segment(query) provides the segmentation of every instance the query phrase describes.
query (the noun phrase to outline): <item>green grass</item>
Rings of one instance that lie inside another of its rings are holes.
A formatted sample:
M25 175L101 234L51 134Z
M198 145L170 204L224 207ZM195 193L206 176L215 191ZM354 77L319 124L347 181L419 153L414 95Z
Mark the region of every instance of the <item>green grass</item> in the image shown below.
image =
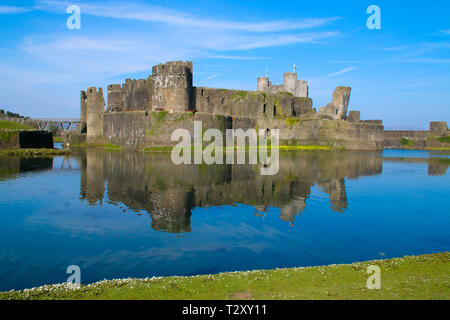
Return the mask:
M145 147L147 148L143 148L142 151L147 152L168 152L172 150L172 147Z
M17 138L19 131L13 131L3 130L5 131L0 130L0 141L5 144L8 144L12 138Z
M53 141L55 142L59 142L57 143L63 142L64 138L62 137L57 136L53 136Z
M279 147L280 151L314 151L333 150L339 150L341 149L337 149L330 146L325 146L307 145L283 145Z
M86 143L76 144L71 144L71 148L72 147L92 148L109 149L116 150L121 150L122 148L121 146L113 144L104 144L88 143L84 142Z
M44 148L40 149L14 149L0 150L0 156L18 156L22 157L27 156L32 156L53 155L65 155L71 153L67 150L53 149L47 149Z
M270 300L281 299L285 300L290 299L439 299L446 300L450 299L449 263L450 252L400 258L331 266L224 273L213 275L140 279L128 279L105 281L83 286L76 290L68 288L66 284L52 285L26 290L0 293L0 299L165 299L212 299L216 300L231 299L266 299ZM368 276L366 268L370 265L378 265L381 270L381 289L367 289L366 284Z
M424 150L435 151L450 151L450 146L446 147L448 146L441 146L439 147L428 147L424 148Z
M279 145L279 151L310 151L333 150L342 150L328 146L304 145ZM168 152L172 151L173 147L148 147L141 149L141 151L148 152L162 152L160 151ZM266 146L257 146L256 148L252 148L247 145L243 148L235 146L234 145L233 150L245 150L247 151L251 149L257 149L264 148L271 149L270 143ZM204 151L204 148L202 149L191 147L190 150L193 151ZM230 148L222 147L224 152Z
M233 100L237 99L238 97L241 100L245 99L247 96L248 92L246 91L238 91L232 95L231 98Z
M0 129L23 129L27 130L31 129L35 129L35 128L17 122L4 120L0 120Z
M444 137L439 137L438 140L439 142L444 143L450 143L450 136L446 136Z

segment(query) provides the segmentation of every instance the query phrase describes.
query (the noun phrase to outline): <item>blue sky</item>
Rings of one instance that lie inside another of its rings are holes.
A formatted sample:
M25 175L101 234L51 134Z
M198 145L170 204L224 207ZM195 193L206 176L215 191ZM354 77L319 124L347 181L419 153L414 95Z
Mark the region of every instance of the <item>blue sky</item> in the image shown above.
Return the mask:
M298 68L299 77L308 81L313 104L317 109L330 101L334 87L341 85L352 86L350 110L360 110L363 119L383 119L386 129L426 129L430 120L450 121L450 1L433 1L424 5L423 1L223 1L57 1L53 0L21 1L0 0L0 106L33 117L79 117L79 91L90 86L103 86L124 82L125 78L144 78L151 74L151 67L161 62L176 60L192 60L194 64L194 85L222 88L256 90L256 78L263 75L268 67L270 80L275 84L281 83L283 72L291 71L294 62ZM367 7L374 4L381 8L381 30L371 30L366 27ZM71 4L81 7L81 30L68 30L66 8Z

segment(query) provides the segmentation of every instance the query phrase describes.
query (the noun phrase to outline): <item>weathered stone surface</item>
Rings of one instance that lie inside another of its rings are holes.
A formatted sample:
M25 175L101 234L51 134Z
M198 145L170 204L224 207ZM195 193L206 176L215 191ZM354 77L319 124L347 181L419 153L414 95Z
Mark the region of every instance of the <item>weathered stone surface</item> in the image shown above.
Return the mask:
M346 119L351 90L351 88L347 87L339 86L334 90L332 98L332 102L327 104L327 105L324 109L320 108L319 113L331 116L334 119Z
M147 79L141 79L137 80L133 79L127 79L123 85L108 85L108 104L107 111L110 112L124 111L143 110L151 110L152 88L152 76Z
M94 142L101 139L103 132L103 120L105 112L105 101L103 96L103 92L102 88L97 89L96 87L89 87L86 93L87 97L86 105L87 111L86 121L87 125L87 142Z
M194 132L194 121L201 121L203 129L216 128L222 131L225 137L225 130L231 126L231 118L226 116L187 112L176 112L170 113L166 111L153 111L151 112L137 111L131 112L109 113L105 114L103 142L115 144L132 149L156 146L174 146L179 142L172 142L171 137L173 130L180 128L187 129L193 138Z
M187 62L177 61L158 65L153 67L152 72L152 85L153 89L152 98L152 109L158 111L162 110L171 111L185 111L193 109L193 105L192 96L193 92L192 88L193 79L192 81L193 67L192 62Z
M276 94L280 92L287 92L291 93L294 97L308 97L308 86L306 81L297 79L297 73L293 72L285 72L284 75L284 83L281 85L272 85L272 82L270 82L268 77L258 77L257 82L257 90L261 92L265 92L273 94Z
M288 117L301 116L307 114L313 114L312 104L312 100L308 98L295 97L291 94L287 92L280 92L276 94L269 94L258 92L218 89L214 89L202 87L196 87L195 94L195 99L196 111L201 112L215 114L221 114L229 116L244 117L268 117L283 116Z
M348 114L347 120L352 122L356 122L360 121L360 111L350 111Z
M86 142L86 134L72 133L69 134L64 136L63 146L68 147L72 145L82 144Z
M430 123L430 133L436 136L446 136L450 135L448 127L446 122L437 122L433 121L431 122Z
M384 131L384 144L385 148L415 148L417 149L433 147L447 147L450 145L448 143L442 142L437 138L442 137L450 136L450 132L447 127L447 122L430 122L430 131L418 130L388 130ZM402 139L406 139L409 141L403 140L408 144L402 144Z
M337 87L333 94L332 102L325 108L320 108L318 115L312 107L312 100L308 98L306 81L297 80L297 73L285 73L283 85L273 86L266 77L258 77L258 91L246 91L192 87L192 62L175 61L153 66L153 75L146 80L135 80L127 79L124 85L109 85L108 90L108 112L104 112L104 101L101 89L91 88L81 94L81 113L86 109L87 134L87 142L102 141L121 145L130 148L173 145L170 141L171 132L178 128L193 128L193 119L204 121L204 128L257 128L280 129L281 138L289 143L330 145L352 149L381 149L383 126L381 121L360 121L358 112L351 112L349 121L344 121L346 118L351 88L347 87ZM155 112L160 112L159 116L155 118Z

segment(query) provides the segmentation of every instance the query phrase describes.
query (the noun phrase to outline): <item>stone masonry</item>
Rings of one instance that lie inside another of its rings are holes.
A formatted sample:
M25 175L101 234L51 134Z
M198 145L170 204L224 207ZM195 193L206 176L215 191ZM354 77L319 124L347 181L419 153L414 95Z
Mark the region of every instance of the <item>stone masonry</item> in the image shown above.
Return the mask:
M351 90L351 87L344 87L340 86L335 89L332 96L332 102L327 104L326 108L321 107L319 110L319 114L327 115L334 119L346 119Z
M281 85L273 85L271 81L270 82L268 77L258 77L257 82L257 90L261 92L267 92L272 94L276 94L280 92L287 92L291 93L294 97L308 97L308 86L306 81L302 80L297 80L297 73L293 72L285 72L284 75L284 83Z
M200 120L205 124L203 129L214 128L226 129L237 128L247 129L254 128L279 129L282 143L297 144L316 144L354 149L375 150L381 149L383 144L383 126L381 121L361 121L359 113L353 112L347 121L347 112L350 96L351 87L337 87L333 94L332 102L316 113L312 101L308 96L308 86L306 81L297 79L297 73L290 72L284 73L284 84L273 86L266 76L258 78L256 91L229 90L193 86L193 67L192 62L175 61L153 66L152 75L145 79L127 79L123 85L108 85L108 105L106 111L102 89L93 87L81 92L81 118L86 120L87 128L87 142L111 143L134 149L155 146L168 146L174 143L170 141L171 133L176 128L191 128L194 120Z

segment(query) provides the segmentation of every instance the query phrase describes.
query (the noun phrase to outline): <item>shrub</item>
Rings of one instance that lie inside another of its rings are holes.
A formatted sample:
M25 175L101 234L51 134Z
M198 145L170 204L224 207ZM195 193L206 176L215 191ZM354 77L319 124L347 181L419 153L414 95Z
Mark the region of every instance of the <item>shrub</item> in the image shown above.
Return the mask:
M400 141L403 146L411 146L413 143L414 142L406 138L401 138L401 140Z

